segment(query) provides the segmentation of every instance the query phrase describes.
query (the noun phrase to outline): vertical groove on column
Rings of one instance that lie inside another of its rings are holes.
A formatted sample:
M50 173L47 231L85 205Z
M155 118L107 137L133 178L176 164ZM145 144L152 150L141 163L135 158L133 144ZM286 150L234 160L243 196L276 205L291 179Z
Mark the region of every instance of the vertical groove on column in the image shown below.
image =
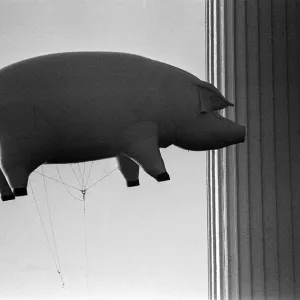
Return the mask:
M210 202L211 204L210 198L211 192L209 187L211 186L211 178L210 163L210 159L209 154L207 151L206 158L206 162L207 160L206 167L206 176L207 196L207 228L208 232L207 234L208 254L208 299L212 299L212 285L213 285L211 272L212 274L212 259L211 250L212 252L211 236L212 232L211 231L211 213Z
M220 242L221 238L220 225L221 220L220 201L220 185L219 168L218 153L217 151L213 151L214 172L215 188L214 194L215 206L215 224L216 228L215 229L216 257L216 267L217 265L216 274L216 294L218 298L218 299L222 299L221 296L221 274L222 268L217 266L221 266L220 254L221 246Z
M211 165L210 152L207 152L206 157L207 164L206 165L207 171L206 169L207 193L207 226L208 234L207 232L208 255L208 299L211 300L213 295L212 291L213 287L212 268L212 261L213 257L212 252L213 251L212 244L212 238L211 240L212 232L212 228L211 205L211 196L212 192L211 189L212 185L211 170ZM208 71L210 68L210 46L211 40L207 38L210 34L210 5L209 1L205 1L205 12L206 16L205 25L206 38L205 41L206 55L205 64L207 73L206 74L207 77L206 80L210 81Z
M223 167L221 153L220 151L212 151L213 160L214 168L214 175L215 187L214 191L215 211L216 220L215 224L216 228L216 234L215 238L216 248L216 267L217 265L216 274L216 297L219 299L224 299L224 281L223 283L224 276L223 272L224 266L224 262L223 227L223 204L222 181ZM221 79L221 51L220 44L221 46L220 38L221 36L220 31L220 0L213 0L213 13L214 17L213 22L213 33L214 31L213 47L212 49L214 53L212 69L211 70L213 74L212 83L216 86L220 87Z
M278 231L278 238L279 268L280 296L283 298L293 299L294 295L293 253L292 232L291 197L290 187L289 138L288 104L287 73L287 55L286 14L286 7L285 2L279 1L274 1L272 10L273 26L273 47L276 51L273 52L274 78L274 94L275 116L275 123L276 137L275 141L276 177Z
M299 52L300 46L300 18L299 20L300 6L299 1L295 0L290 0L290 4L287 9L287 33L288 53L287 57L288 63L288 79L289 101L289 118L290 138L289 145L290 149L291 167L290 171L291 183L292 205L293 229L294 269L295 299L300 299L300 200L299 202L300 194L300 144L300 120L300 92L298 87L300 82L300 56ZM295 46L294 41L298 41Z
M211 153L211 159L212 177L214 181L213 189L212 194L212 206L213 212L212 210L213 220L213 239L214 253L213 251L214 259L214 271L213 269L214 275L214 299L219 299L219 286L220 288L219 280L218 271L219 255L218 257L219 252L219 248L217 232L219 221L218 214L220 213L216 210L218 206L218 194L214 192L218 190L218 180L215 180L215 178L218 178L218 174L216 172L216 167L217 163L215 160L215 153L213 150ZM215 12L216 6L215 0L211 0L211 33L213 37L211 44L211 51L213 54L211 60L210 71L211 75L211 79L214 83L216 76L215 69L217 52L215 45L216 36L215 31L215 22L216 16Z
M212 249L210 241L211 231L210 220L211 222L210 210L210 206L209 208L210 202L210 161L208 153L206 153L206 171L207 203L207 234L208 256L207 268L208 272L208 299L211 299L211 284L212 286L211 277L211 249ZM209 36L209 24L208 26L209 19L208 6L209 4L206 0L205 5L205 33L206 37ZM205 37L205 65L206 71L208 68L209 54L209 45L208 47L209 39Z
M219 151L213 151L214 168L215 176L215 192L214 190L215 198L216 234L216 241L217 245L216 250L216 266L221 266L217 268L217 278L216 282L217 296L218 299L223 300L222 294L223 288L223 284L222 280L223 274L223 263L222 256L223 252L222 241L222 217L221 178L221 167L220 155ZM219 0L213 0L213 9L214 19L213 26L214 36L213 45L214 57L212 69L214 75L213 82L217 87L220 80L220 36L219 34L220 30L219 20L220 22L219 7Z
M261 160L261 136L260 129L261 125L260 118L259 80L259 60L258 55L259 51L258 26L258 1L246 1L246 41L247 55L246 59L247 65L247 84L248 88L247 99L248 107L247 107L249 118L251 122L248 127L248 150L249 164L248 168L249 184L250 208L250 226L251 248L251 259L252 281L251 290L252 288L252 297L257 300L264 299L265 295L264 278L264 263L263 234L262 195Z
M218 170L219 176L218 180L219 184L219 196L220 218L220 264L221 268L220 277L220 287L221 295L220 299L228 300L228 239L227 234L228 230L227 209L227 188L226 181L227 183L226 172L227 167L226 154L226 149L222 149L216 152L218 156ZM224 0L218 0L217 15L217 22L216 24L218 37L217 40L218 54L217 52L218 68L218 76L217 81L215 84L224 95L225 91L225 47L224 38L225 34L224 7ZM226 117L226 112L224 109L222 115Z
M237 185L232 183L237 181L236 174L237 162L236 147L230 147L225 150L227 156L223 158L227 163L225 173L226 171L226 179L225 184L227 188L226 198L227 208L226 212L227 214L227 236L228 240L227 245L227 253L228 257L227 266L228 279L226 283L228 286L226 292L226 299L230 300L239 298L239 256L236 254L239 252L238 243L238 213L237 190ZM224 80L225 84L223 94L236 105L235 92L235 60L234 15L234 6L232 2L226 0L224 9L228 14L223 13L224 17L224 41L225 47L224 51L225 55L224 60L225 67L224 68ZM227 117L232 120L236 121L235 108L229 108L227 111Z
M216 286L217 298L223 300L222 294L223 284L222 279L223 275L222 256L222 213L220 181L221 172L220 167L221 167L219 155L219 151L213 151L213 155L215 176L215 188L214 195L215 193L215 198L216 234L215 238L217 243L216 250L216 264L217 268L216 272L217 274ZM213 0L213 12L214 16L213 29L215 37L213 41L214 61L212 68L214 75L213 83L216 85L220 82L220 68L219 59L220 51L219 44L220 46L219 33L219 0Z
M231 184L236 184L237 191L238 217L238 226L239 230L238 243L239 250L238 254L239 264L239 298L236 299L251 299L252 295L251 286L252 279L251 268L251 255L250 227L249 204L248 157L248 138L247 136L245 143L237 147L237 178L236 182ZM246 61L246 57L247 53L246 48L246 16L245 1L233 2L235 14L234 19L235 25L234 29L235 43L235 68L236 80L233 84L235 85L236 111L236 121L241 124L246 125L247 131L249 126L247 111L247 84Z
M266 299L279 299L278 258L277 223L276 208L276 192L275 187L276 183L275 176L275 164L274 143L275 139L274 124L273 83L273 70L272 59L273 55L272 42L272 22L271 18L272 6L272 0L259 1L259 13L260 43L260 91L261 113L261 125L262 169L262 189L263 205L264 251L265 289Z
M217 280L216 273L217 269L216 262L216 251L215 216L215 197L214 193L215 187L215 179L214 166L213 153L209 151L207 155L208 159L208 165L210 170L209 175L209 179L210 183L208 191L209 195L208 196L209 204L208 202L209 213L208 211L210 221L209 225L210 231L209 229L210 237L209 235L210 255L210 263L209 282L210 284L209 289L210 299L217 299L217 291L216 284ZM207 80L211 82L214 80L213 68L214 62L214 52L213 45L212 41L214 40L213 21L214 17L213 8L213 4L211 0L206 2L207 6L207 17L208 15L207 24L207 33L211 38L207 39L207 50L208 54L207 61Z

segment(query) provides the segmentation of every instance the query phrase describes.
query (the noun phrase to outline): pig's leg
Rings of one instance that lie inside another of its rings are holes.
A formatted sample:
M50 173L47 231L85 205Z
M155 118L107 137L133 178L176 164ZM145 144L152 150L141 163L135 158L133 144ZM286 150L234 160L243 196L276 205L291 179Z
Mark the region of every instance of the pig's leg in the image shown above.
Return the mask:
M19 163L8 160L4 158L1 163L2 163L2 168L13 190L15 196L26 196L27 194L27 189L28 179L31 172L30 168L23 163L24 162L19 162Z
M117 156L117 160L119 165L120 170L123 176L125 177L127 184L128 187L132 187L140 185L139 184L139 165L133 161L133 160L126 156L122 154L121 154Z
M1 168L13 191L15 196L23 196L27 195L27 186L30 173L43 163L44 163L47 156L55 147L53 144L55 140L52 128L47 122L41 110L33 106L28 105L25 103L17 103L19 104L8 106L4 111L0 110L1 160Z
M23 196L27 195L27 186L30 173L38 167L42 162L38 152L38 147L39 143L36 143L36 150L33 145L35 141L32 141L32 144L25 146L25 144L10 142L12 143L3 143L1 150L1 166L4 173L12 189L15 196Z
M162 158L159 150L158 139L158 129L156 124L152 122L142 122L134 125L125 131L122 136L121 141L124 150L122 153L128 156L138 162L149 175L153 177L158 181L163 181L170 180L169 174L167 172Z
M1 169L0 170L0 188L1 198L3 201L7 201L10 200L15 199L15 197L4 175Z

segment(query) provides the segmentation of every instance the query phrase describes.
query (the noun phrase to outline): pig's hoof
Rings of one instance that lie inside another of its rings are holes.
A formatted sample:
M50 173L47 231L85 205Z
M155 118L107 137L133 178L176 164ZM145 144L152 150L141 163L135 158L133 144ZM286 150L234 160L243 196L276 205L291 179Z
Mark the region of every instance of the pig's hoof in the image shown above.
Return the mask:
M158 182L160 182L170 180L170 177L168 173L167 172L163 172L165 173L162 173L158 175L155 177Z
M23 187L21 188L14 188L14 189L13 191L16 197L22 196L26 196L27 194L27 189Z
M132 187L139 186L140 185L139 180L134 180L136 181L127 181L127 187Z
M15 199L15 197L12 193L12 195L2 195L1 197L2 201L7 201Z

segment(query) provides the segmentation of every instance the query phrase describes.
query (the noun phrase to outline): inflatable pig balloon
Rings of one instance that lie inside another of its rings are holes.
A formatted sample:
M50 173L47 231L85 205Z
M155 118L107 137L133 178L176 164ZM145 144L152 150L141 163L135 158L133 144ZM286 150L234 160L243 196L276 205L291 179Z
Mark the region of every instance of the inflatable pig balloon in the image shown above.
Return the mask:
M128 186L138 185L139 164L151 176L158 181L170 180L159 150L173 144L184 149L199 151L203 150L216 149L243 142L245 137L245 128L227 119L220 117L215 111L231 105L214 86L182 70L167 64L132 54L104 52L73 52L47 55L29 59L5 67L0 70L0 135L1 157L0 190L2 199L9 200L17 196L27 195L27 186L29 174L42 164L58 164L80 162L117 157L120 169L127 181Z

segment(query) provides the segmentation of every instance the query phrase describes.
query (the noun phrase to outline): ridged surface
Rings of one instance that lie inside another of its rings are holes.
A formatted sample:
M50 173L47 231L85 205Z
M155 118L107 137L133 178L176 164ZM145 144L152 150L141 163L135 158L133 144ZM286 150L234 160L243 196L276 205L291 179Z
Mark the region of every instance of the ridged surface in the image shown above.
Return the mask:
M212 299L244 300L275 299L300 299L300 87L300 3L296 0L281 1L277 0L252 1L216 0L206 0L206 16L207 80L215 85L236 107L227 109L222 114L247 127L246 143L218 151L209 151L208 156L207 176L208 182L209 297Z

